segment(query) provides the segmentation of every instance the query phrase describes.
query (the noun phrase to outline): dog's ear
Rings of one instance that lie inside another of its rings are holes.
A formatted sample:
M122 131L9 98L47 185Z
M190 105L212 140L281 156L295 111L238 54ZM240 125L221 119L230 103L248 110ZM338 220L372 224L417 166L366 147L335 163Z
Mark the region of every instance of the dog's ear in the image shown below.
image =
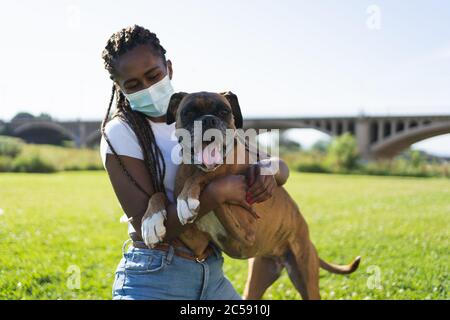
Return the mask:
M178 107L181 101L187 94L188 93L182 92L177 92L179 93L174 93L171 97L168 108L166 114L166 124L171 124L175 122L176 120L176 115Z
M227 91L225 92L221 92L220 94L227 99L232 109L232 111L234 118L234 122L236 129L242 129L243 127L243 119L240 107L237 96L233 93L231 91Z

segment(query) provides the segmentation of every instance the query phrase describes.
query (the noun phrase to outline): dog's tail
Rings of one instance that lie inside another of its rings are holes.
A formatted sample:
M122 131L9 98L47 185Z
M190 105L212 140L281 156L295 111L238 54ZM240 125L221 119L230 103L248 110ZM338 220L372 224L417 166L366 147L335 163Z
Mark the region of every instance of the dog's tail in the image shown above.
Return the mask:
M320 258L319 259L321 268L335 274L348 274L352 273L357 270L358 267L360 263L361 257L359 256L354 259L352 263L347 265L337 265L332 263L328 263Z

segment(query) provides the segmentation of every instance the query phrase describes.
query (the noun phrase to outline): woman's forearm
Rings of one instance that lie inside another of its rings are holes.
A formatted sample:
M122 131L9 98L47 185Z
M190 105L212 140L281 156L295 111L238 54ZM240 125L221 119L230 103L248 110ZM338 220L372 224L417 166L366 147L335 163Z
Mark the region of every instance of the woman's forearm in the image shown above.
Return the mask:
M177 207L176 203L170 203L166 208L167 213L166 228L166 235L163 241L169 241L175 238L181 234L187 226L181 224L178 217L177 211ZM199 213L197 219L207 213L215 209L220 203L220 199L217 199L217 193L213 189L212 183L208 183L205 187L200 194L200 202Z
M288 167L284 161L278 158L275 158L278 163L279 169L275 176L275 179L279 187L285 184L289 176L289 169Z
M199 213L197 219L207 213L213 210L226 200L219 197L225 192L219 192L220 187L215 185L214 181L211 181L202 191L199 198L200 202ZM166 228L166 235L164 239L165 241L169 241L180 235L186 227L180 223L177 212L177 204L171 203L166 208L167 213ZM278 167L275 177L276 182L280 186L284 185L289 176L289 169L285 162L279 158L273 157L269 161L273 162L277 161L279 163L272 163L272 165Z
M261 169L261 173L264 174L263 168L267 168L268 173L273 174L276 182L278 186L281 186L285 184L289 176L289 169L285 162L281 159L277 157L271 157L259 161L259 165Z

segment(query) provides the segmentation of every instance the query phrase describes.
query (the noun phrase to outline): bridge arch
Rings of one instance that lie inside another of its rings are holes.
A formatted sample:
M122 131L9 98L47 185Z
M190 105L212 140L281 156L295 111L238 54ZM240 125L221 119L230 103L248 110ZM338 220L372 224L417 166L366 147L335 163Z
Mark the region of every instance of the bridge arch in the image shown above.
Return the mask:
M95 146L98 143L100 143L101 137L101 132L98 128L98 130L92 132L86 137L85 142L84 142L86 146L91 147Z
M317 130L329 136L338 136L344 133L348 132L352 134L356 134L356 120L351 118L312 118L306 119L284 118L279 118L277 119L248 119L244 120L244 128L265 129L278 129L282 130L286 129L312 129Z
M61 142L68 139L77 142L78 137L70 131L61 125L57 123L48 121L33 121L31 122L27 122L19 125L13 129L13 135L21 138L28 142L35 143L57 144Z
M285 130L280 136L280 145L288 143L292 141L299 144L302 150L309 150L316 146L322 145L324 149L332 140L333 136L330 132L325 131L314 127L304 127L300 128L294 128Z
M422 127L412 126L407 130L374 144L371 148L372 153L374 158L391 158L410 146L415 143L432 137L450 133L450 122L437 122Z

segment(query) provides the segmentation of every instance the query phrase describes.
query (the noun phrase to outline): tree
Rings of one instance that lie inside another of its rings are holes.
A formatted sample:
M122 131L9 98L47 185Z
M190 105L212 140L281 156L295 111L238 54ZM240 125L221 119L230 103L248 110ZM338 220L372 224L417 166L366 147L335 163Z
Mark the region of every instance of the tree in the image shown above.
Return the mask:
M422 151L409 149L407 152L405 152L406 157L414 168L418 168L422 166L427 163L428 159L427 160L427 155L423 152Z
M52 119L52 117L47 113L41 113L35 118L42 120L46 120L51 121Z
M11 123L12 122L19 120L31 120L35 118L31 113L25 112L19 112L11 119Z
M327 161L333 169L342 170L350 170L355 168L359 159L357 144L355 137L349 133L346 133L334 139L330 145L328 150Z

